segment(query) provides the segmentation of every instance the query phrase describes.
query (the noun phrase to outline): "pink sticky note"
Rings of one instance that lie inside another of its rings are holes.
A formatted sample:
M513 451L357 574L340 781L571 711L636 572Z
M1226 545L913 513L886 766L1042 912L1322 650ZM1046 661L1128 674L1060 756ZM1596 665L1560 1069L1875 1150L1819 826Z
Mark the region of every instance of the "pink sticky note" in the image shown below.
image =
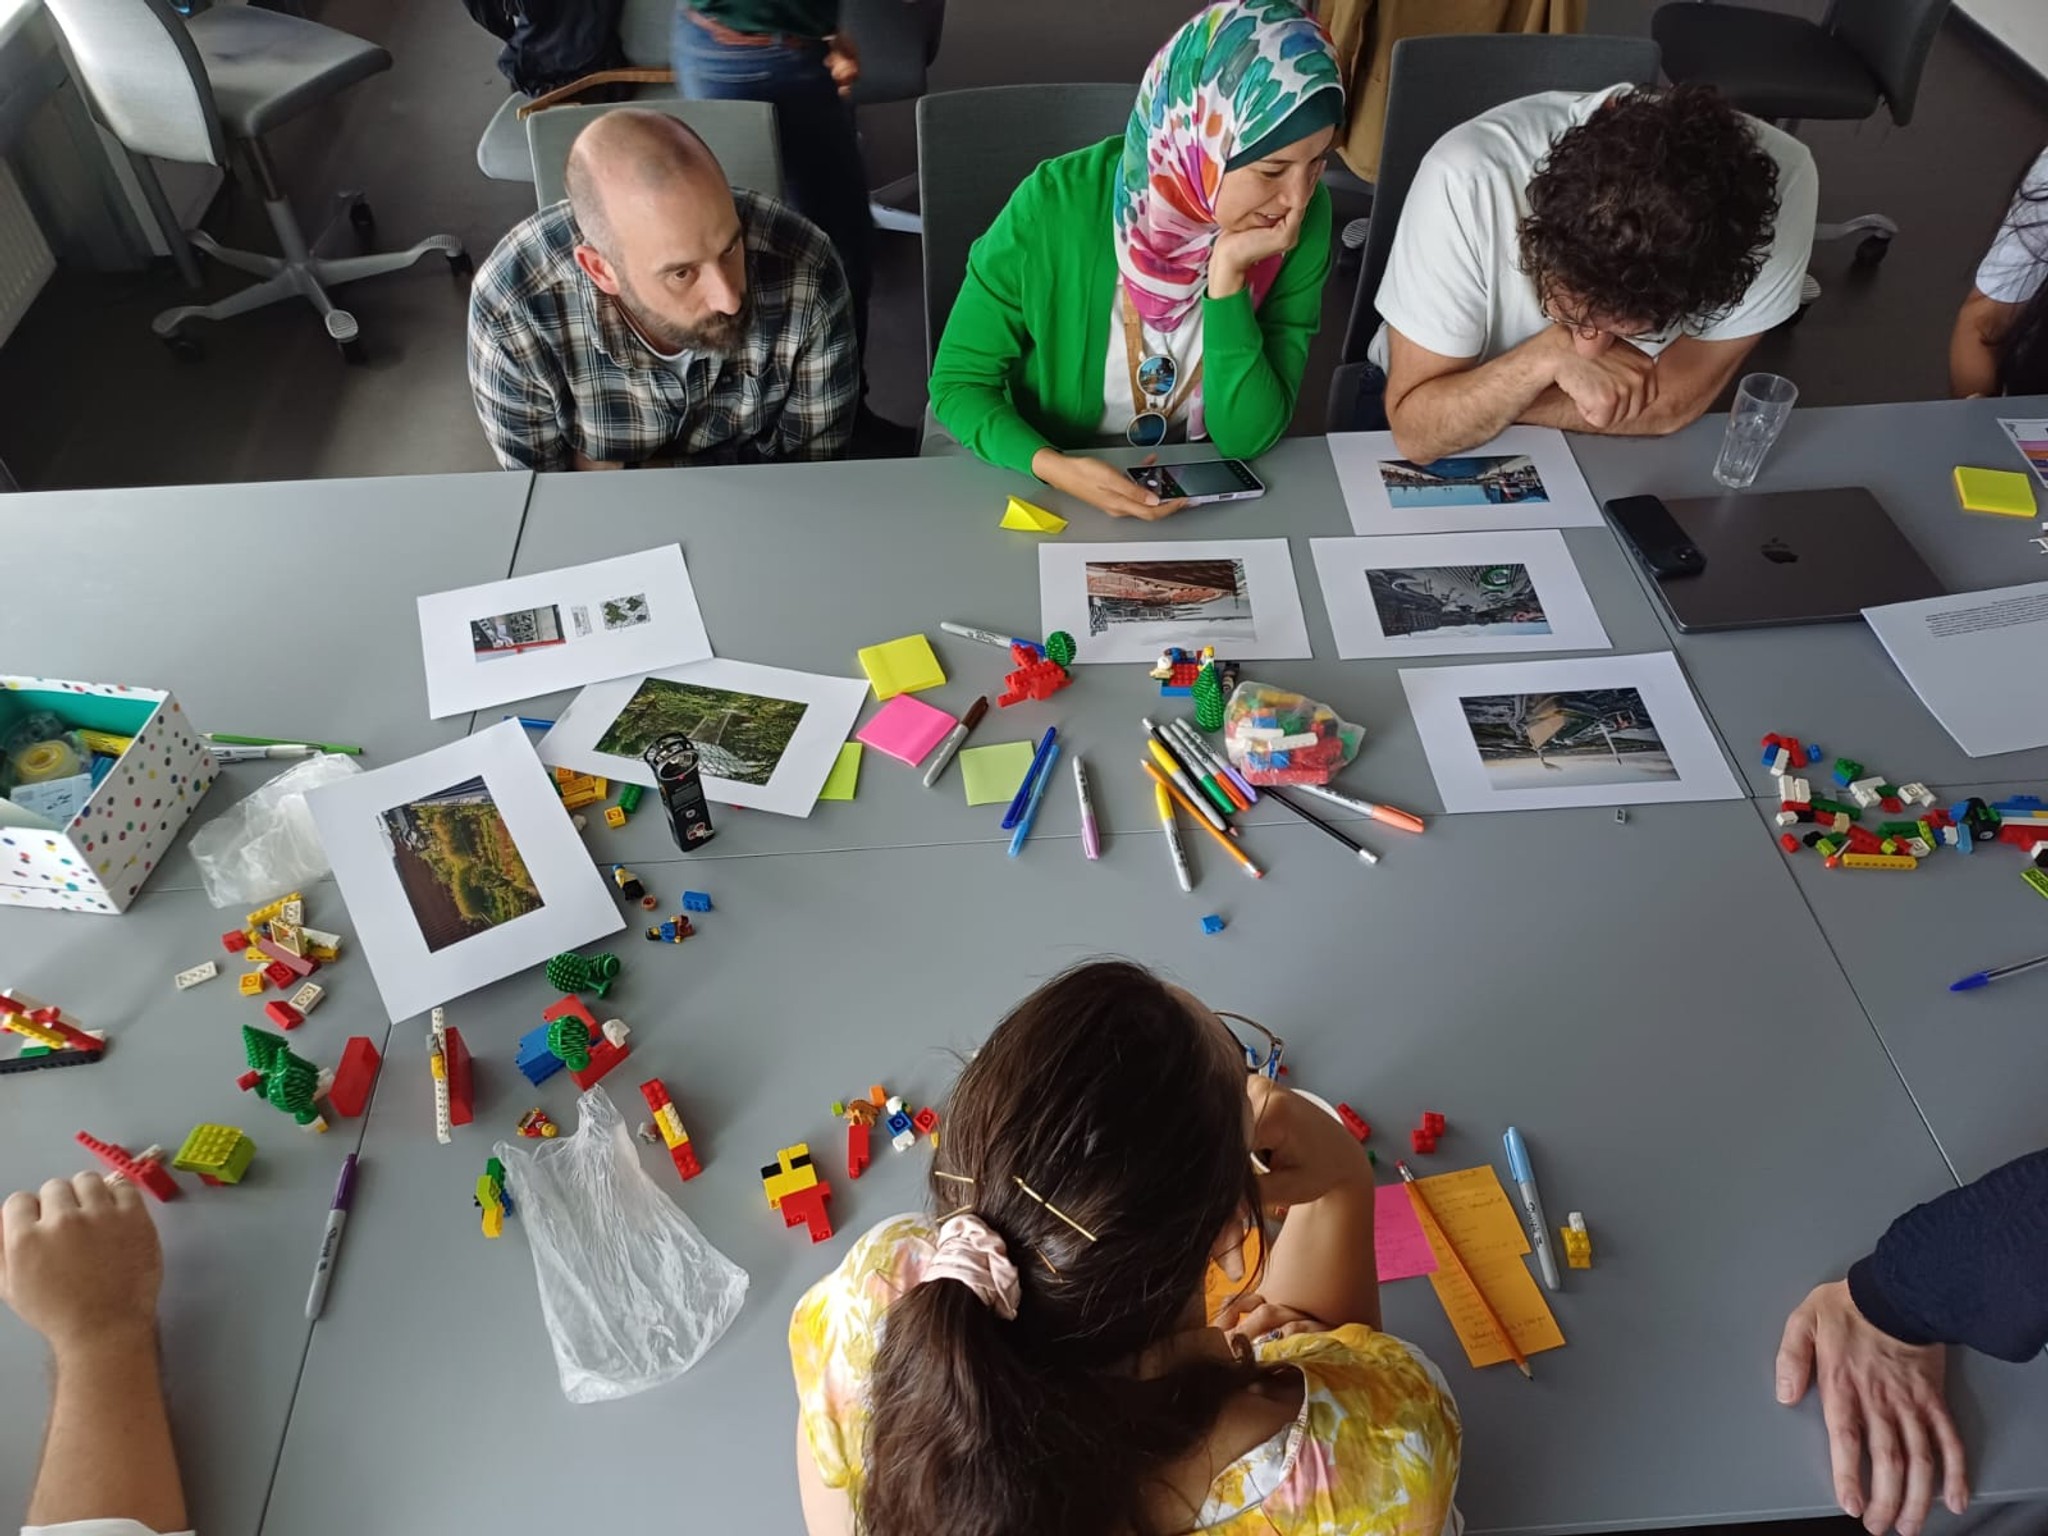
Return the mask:
M1435 1273L1437 1266L1433 1251L1423 1231L1404 1182L1377 1186L1375 1221L1375 1250L1379 1281L1383 1283Z
M907 694L897 694L855 735L862 743L914 767L919 764L956 723L954 717Z

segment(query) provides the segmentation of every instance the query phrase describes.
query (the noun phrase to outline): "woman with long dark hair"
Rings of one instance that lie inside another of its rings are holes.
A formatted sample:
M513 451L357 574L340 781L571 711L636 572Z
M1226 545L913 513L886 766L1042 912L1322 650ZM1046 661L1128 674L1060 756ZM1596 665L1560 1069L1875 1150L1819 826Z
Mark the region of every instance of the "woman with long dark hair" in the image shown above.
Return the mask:
M2048 151L2043 152L2022 180L1994 242L1978 268L1974 283L1958 314L1950 344L1951 393L1958 397L2048 393Z
M1013 1009L961 1074L947 1110L930 1180L931 1215L894 1217L868 1232L796 1308L790 1338L800 1407L797 1464L810 1536L1159 1536L1182 1531L1289 1536L1438 1536L1461 1528L1452 1503L1462 1442L1459 1417L1441 1375L1416 1349L1382 1333L1372 1239L1375 1184L1364 1151L1328 1113L1249 1067L1277 1057L1277 1042L1258 1024L1223 1016L1135 964L1097 961L1055 978ZM1213 1319L1203 1285L1213 1263L1238 1259L1263 1209L1288 1210L1259 1265Z

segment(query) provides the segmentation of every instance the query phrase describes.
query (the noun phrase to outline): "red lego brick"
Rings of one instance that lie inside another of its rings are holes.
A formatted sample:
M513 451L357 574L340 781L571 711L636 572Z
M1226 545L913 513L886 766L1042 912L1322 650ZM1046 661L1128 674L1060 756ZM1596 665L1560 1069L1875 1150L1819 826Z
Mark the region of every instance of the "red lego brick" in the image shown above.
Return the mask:
M575 995L569 995L561 998L544 1011L542 1017L545 1022L552 1023L565 1016L579 1017L593 1034L598 1032L598 1024L580 997Z
M1793 853L1798 851L1802 845L1798 837L1788 832L1781 835L1779 839L1780 845L1786 853Z
M1437 1139L1419 1128L1410 1132L1412 1150L1418 1154L1435 1152Z
M782 1195L779 1207L787 1227L795 1227L800 1221L807 1223L811 1240L814 1244L831 1238L833 1234L826 1205L830 1192L829 1184L821 1180L810 1187Z
M303 1021L303 1014L286 1001L274 1000L264 1004L264 1011L271 1021L283 1030L289 1031L297 1028Z
M262 1081L262 1074L251 1069L236 1078L236 1085L240 1091L250 1091L257 1087Z
M1810 802L1784 800L1780 801L1780 809L1784 811L1812 813L1812 807Z
M1425 1112L1421 1117L1421 1128L1432 1138L1441 1136L1447 1128L1445 1118L1441 1113Z
M1760 741L1759 746L1773 748L1785 745L1785 739L1776 733L1767 733Z
M220 937L223 947L229 954L240 954L248 947L249 941L245 931L237 929L225 933Z
M158 1158L139 1159L120 1146L99 1140L80 1130L75 1137L77 1142L95 1155L113 1172L152 1194L160 1201L167 1201L178 1196L178 1185Z
M848 1124L847 1137L848 1180L857 1180L871 1163L870 1140L871 1127L868 1123L856 1121Z
M448 1025L445 1029L445 1067L449 1093L449 1117L451 1126L471 1123L473 1116L473 1080L471 1055L457 1028Z
M270 982L281 990L291 988L300 975L284 963L275 961L265 967L262 973Z
M593 1031L589 1065L582 1071L572 1071L570 1075L580 1090L588 1090L630 1055L630 1046L614 1044L599 1031Z
M1361 1144L1368 1139L1371 1133L1370 1125L1359 1116L1348 1104L1341 1103L1337 1105L1338 1117L1345 1128Z
M1882 796L1879 803L1881 810L1888 814L1897 815L1902 813L1904 809L1903 803L1897 796Z
M367 1036L353 1036L348 1040L327 1098L328 1105L338 1114L345 1117L355 1117L362 1114L382 1058L375 1045Z
M282 946L267 938L260 938L254 941L254 947L276 964L285 966L292 976L302 979L309 977L319 968L317 960L294 955Z
M923 1107L912 1118L913 1128L921 1135L929 1135L937 1130L940 1122L937 1112L929 1107Z

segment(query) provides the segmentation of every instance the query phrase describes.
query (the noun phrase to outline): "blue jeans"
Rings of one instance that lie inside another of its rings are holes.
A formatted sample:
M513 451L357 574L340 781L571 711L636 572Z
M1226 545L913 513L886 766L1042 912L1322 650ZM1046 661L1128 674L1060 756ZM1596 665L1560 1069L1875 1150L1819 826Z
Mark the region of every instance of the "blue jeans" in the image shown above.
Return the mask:
M864 354L872 273L872 225L867 184L851 104L839 96L827 68L825 44L811 41L732 45L720 41L687 16L680 5L673 25L672 62L682 94L689 99L753 100L771 103L775 107L787 201L822 230L836 248L849 285L857 334Z

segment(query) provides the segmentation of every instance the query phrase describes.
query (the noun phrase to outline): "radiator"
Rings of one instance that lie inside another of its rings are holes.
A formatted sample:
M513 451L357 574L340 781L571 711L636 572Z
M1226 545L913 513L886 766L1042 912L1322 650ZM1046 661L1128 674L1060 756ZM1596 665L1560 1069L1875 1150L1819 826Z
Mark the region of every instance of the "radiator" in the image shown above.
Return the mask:
M55 259L15 179L5 165L0 163L0 344L5 342L55 270Z

